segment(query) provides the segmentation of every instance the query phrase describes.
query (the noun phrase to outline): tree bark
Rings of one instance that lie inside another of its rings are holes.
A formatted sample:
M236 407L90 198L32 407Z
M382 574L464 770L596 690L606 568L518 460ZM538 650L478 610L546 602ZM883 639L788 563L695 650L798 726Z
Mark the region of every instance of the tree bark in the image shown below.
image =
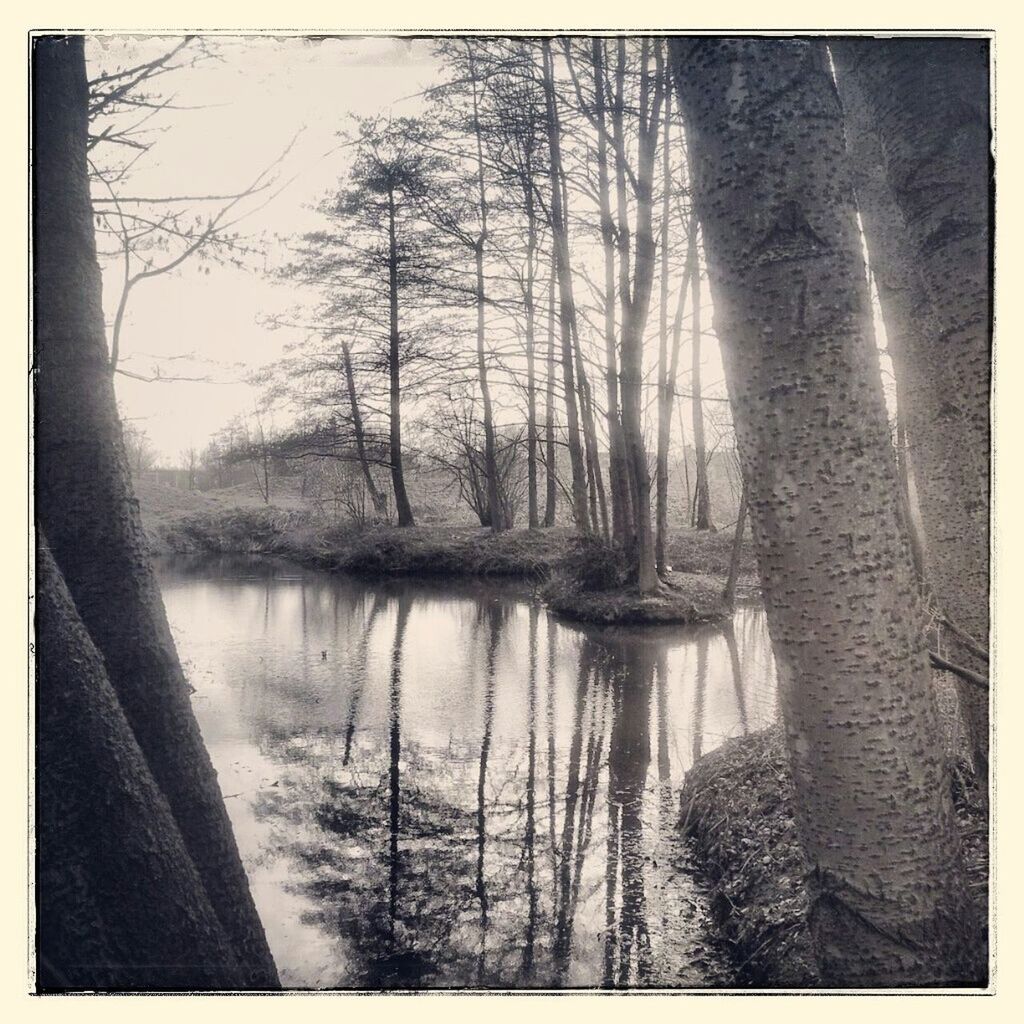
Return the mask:
M500 494L492 400L487 368L486 323L486 295L484 265L484 256L488 235L488 210L477 92L477 81L471 46L467 42L469 73L472 83L473 121L476 146L478 201L480 229L474 245L477 326L476 335L478 376L482 402L485 443L485 467L490 529L496 533L506 530L511 524L507 521L505 505Z
M650 39L642 41L638 158L636 174L636 238L633 280L629 278L629 233L625 191L623 93L626 60L624 39L619 39L619 46L613 126L617 155L616 160L620 247L620 303L622 307L621 381L623 430L636 532L632 558L640 593L651 593L659 587L650 512L650 477L643 431L643 338L650 304L655 268L655 245L652 226L654 161L659 129L664 79L660 43L656 44L656 71L652 77L649 68Z
M912 453L920 510L926 537L929 580L942 611L963 625L982 647L988 646L989 624L990 350L991 346L990 185L987 44L986 40L863 40L836 40L830 44L846 115L848 143L870 259L877 283ZM988 696L961 684L960 697L979 774L988 776Z
M735 606L735 595L742 549L742 544L746 522L748 501L748 493L746 483L742 480L740 498L737 518L727 577L723 592L723 605L730 610Z
M553 255L548 290L548 338L546 376L545 419L545 507L543 523L545 528L552 528L555 524L557 493L556 453L555 440L555 382L556 378L555 307L555 261Z
M691 247L688 253L678 297L672 332L669 361L663 379L659 381L657 453L656 470L657 491L656 496L655 538L656 560L659 574L664 574L668 568L666 558L669 475L668 461L671 442L671 417L675 399L684 309L692 275L695 271L695 255ZM685 507L689 510L689 478L684 428L681 413L679 417L684 476ZM696 217L690 216L689 231L691 238L696 231Z
M388 359L389 381L389 457L399 527L412 526L415 522L405 484L401 430L401 393L398 265L395 198L393 190L388 190L389 269L389 340Z
M376 514L381 517L386 509L384 498L374 480L365 449L365 433L355 385L355 380L351 357L350 347L347 341L342 340L343 365L353 424L353 428L359 464Z
M778 669L779 693L794 783L794 811L809 868L810 923L825 983L837 986L920 986L970 983L971 915L924 641L924 615L898 505L898 487L872 331L872 319L840 113L823 47L806 40L676 39L672 42L678 92L693 160L693 189L703 233L726 375L749 498L758 563Z
M37 983L40 989L160 990L237 989L248 984L225 932L216 916L163 793L159 790L107 677L103 661L82 623L44 540L37 553L37 640L39 653L36 698Z
M702 329L700 273L697 251L697 239L695 231L690 241L694 264L694 272L691 279L692 295L692 329L691 336L692 359L691 366L692 422L695 454L694 507L693 526L698 530L709 530L711 526L707 459L702 398Z
M153 571L131 483L107 355L86 163L88 93L82 37L41 37L34 42L32 74L33 117L34 309L36 372L36 512L58 566L155 781L166 798L213 909L239 961L243 987L277 988L277 975L255 907L214 772L190 706L188 688L177 657ZM154 902L164 896L154 888Z
M567 421L567 435L572 473L573 516L577 529L584 534L592 532L587 506L587 478L580 433L576 394L571 327L575 314L573 298L567 227L562 192L562 173L560 128L554 79L554 66L549 39L542 42L543 56L543 78L546 101L551 193L550 211L556 275L559 291L560 325L563 387Z
M670 206L671 182L670 137L671 121L671 92L666 90L662 147L662 188L659 323L658 385L658 425L656 455L655 548L655 560L658 573L661 577L668 571L665 551L668 501L668 451L670 443L672 394L668 388L669 366L669 332L668 317Z
M609 443L609 484L612 502L612 538L619 548L631 546L635 528L631 504L623 434L619 406L617 341L615 319L615 256L616 252L615 227L611 212L609 191L608 136L606 117L606 77L604 71L604 41L596 36L592 40L592 59L594 74L595 116L597 131L598 193L605 276L604 287L605 380L606 386L606 415Z
M538 448L536 350L536 324L535 291L537 242L537 229L533 195L533 185L531 181L524 190L527 219L526 279L524 296L527 373L527 478L528 529L537 529L539 525L538 492Z

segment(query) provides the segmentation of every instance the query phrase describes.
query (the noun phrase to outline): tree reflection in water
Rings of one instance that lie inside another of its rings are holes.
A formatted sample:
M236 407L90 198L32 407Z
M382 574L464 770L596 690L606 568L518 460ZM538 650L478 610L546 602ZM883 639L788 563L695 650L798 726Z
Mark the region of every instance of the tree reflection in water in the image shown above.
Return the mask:
M378 587L320 577L248 580L185 576L164 584L168 607L181 646L206 681L195 705L222 781L259 758L264 782L230 805L260 907L289 983L354 988L434 987L695 986L723 983L702 927L702 894L686 870L674 795L692 757L725 737L767 724L761 709L773 704L750 675L765 663L763 627L741 612L736 631L582 631L557 624L542 608L481 587L457 597L405 582ZM320 942L327 966L309 974L289 957L290 942L308 951ZM303 909L287 931L274 929L275 914L286 899Z

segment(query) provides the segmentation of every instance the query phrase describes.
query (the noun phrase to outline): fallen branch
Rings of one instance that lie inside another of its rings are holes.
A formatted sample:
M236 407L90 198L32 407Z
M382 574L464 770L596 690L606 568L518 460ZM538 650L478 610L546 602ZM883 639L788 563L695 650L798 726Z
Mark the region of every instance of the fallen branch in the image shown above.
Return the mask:
M989 690L989 683L988 679L968 669L945 660L931 651L929 657L933 667L953 673L960 678L985 691Z
M965 631L954 623L946 616L940 613L939 620L957 639L967 650L986 663L989 663L989 655L987 650L983 649L977 641Z

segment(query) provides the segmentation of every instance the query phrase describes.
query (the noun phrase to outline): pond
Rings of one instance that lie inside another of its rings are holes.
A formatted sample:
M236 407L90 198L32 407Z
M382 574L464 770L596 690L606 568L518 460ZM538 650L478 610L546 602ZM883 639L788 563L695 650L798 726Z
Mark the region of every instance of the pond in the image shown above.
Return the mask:
M176 557L161 561L158 574L175 639L193 689L193 704L222 789L282 982L288 988L430 988L716 987L730 984L721 955L708 935L706 897L692 875L678 831L678 789L690 763L728 738L768 725L776 717L774 670L763 612L757 604L740 608L729 627L583 628L554 619L528 592L486 583L367 582L264 559Z

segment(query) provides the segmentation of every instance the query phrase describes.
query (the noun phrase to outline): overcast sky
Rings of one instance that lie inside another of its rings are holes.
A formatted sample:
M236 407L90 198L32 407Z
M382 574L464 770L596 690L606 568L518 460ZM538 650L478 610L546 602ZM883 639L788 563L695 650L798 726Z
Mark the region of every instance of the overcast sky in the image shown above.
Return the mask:
M282 180L296 178L278 197L239 226L263 239L271 264L277 260L273 235L290 236L317 225L310 207L346 173L347 157L336 136L352 115L413 114L422 105L413 95L437 73L427 42L384 38L310 39L298 37L226 36L215 38L219 60L164 76L160 87L177 105L202 108L161 114L163 130L151 151L135 166L127 193L152 196L232 193L245 186L301 132L282 169ZM144 383L117 374L115 388L125 414L145 429L166 463L176 463L180 452L193 444L200 448L236 414L253 408L254 390L240 380L246 373L276 358L291 336L259 326L259 317L290 308L301 295L289 286L273 283L254 260L252 270L188 262L175 272L140 282L131 293L121 340L123 367L148 376L156 363L178 376L208 376L221 383ZM177 40L168 36L136 39L94 37L87 47L90 72L151 58L171 48ZM104 282L104 304L110 324L120 292L120 266L107 267ZM166 360L193 352L198 358Z
M424 107L417 94L439 76L430 41L376 37L315 40L296 36L210 36L217 59L160 79L161 93L187 109L161 114L163 130L150 152L135 166L130 184L122 187L131 194L155 196L233 193L245 187L295 139L280 173L288 188L241 225L264 256L251 259L247 269L189 261L172 273L143 281L132 291L121 339L121 366L148 377L159 365L163 374L211 378L214 383L138 381L118 374L115 385L124 414L147 432L164 465L180 465L182 451L194 445L199 450L237 414L252 411L258 393L243 378L279 356L296 334L261 326L260 319L289 310L311 294L264 273L283 262L284 254L274 236L289 237L323 224L311 208L347 173L348 157L337 133L351 123L351 115L416 114ZM162 55L179 40L174 37L117 37L92 37L87 48L91 74ZM704 351L706 394L725 396L717 344L710 337ZM105 273L103 303L111 323L120 292L120 265L110 264ZM713 320L708 309L705 331Z

